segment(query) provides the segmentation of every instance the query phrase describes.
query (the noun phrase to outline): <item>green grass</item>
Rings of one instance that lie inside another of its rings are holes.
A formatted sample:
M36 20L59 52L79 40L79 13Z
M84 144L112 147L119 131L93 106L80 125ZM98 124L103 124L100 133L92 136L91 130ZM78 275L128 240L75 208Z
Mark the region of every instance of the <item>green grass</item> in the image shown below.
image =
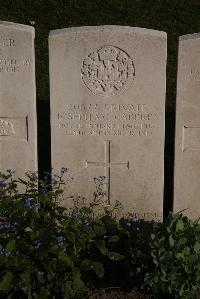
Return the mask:
M36 37L36 59L37 81L37 88L38 100L49 100L48 58L48 36L49 30L75 26L112 24L142 27L166 31L168 34L168 57L167 80L167 110L173 110L175 105L176 85L177 44L179 35L191 33L200 31L200 0L0 0L0 19L3 20L27 24L31 26L31 21L35 21Z

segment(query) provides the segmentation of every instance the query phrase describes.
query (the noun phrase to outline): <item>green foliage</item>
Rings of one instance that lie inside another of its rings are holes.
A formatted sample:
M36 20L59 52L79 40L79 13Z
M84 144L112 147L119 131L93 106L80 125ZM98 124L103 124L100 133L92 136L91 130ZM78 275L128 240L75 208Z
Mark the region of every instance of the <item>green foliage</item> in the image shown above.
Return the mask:
M39 180L37 173L26 173L26 179L13 180L11 170L6 175L0 173L0 295L6 298L79 298L84 299L87 295L89 290L99 286L107 280L109 287L113 281L108 274L112 268L118 268L116 273L120 278L122 266L126 263L124 253L128 256L129 252L128 241L131 235L129 231L131 222L120 223L111 214L122 207L118 201L113 207L104 204L104 194L102 187L105 177L95 178L96 188L93 201L87 206L84 198L73 198L74 208L68 210L61 205L62 192L61 188L64 183L63 176L67 169L63 168L60 175L46 174L45 180ZM17 188L20 183L25 191L20 193ZM94 214L98 211L102 215L97 218Z
M200 286L200 226L199 222L190 220L181 214L170 214L167 223L157 224L154 226L154 230L151 236L151 255L153 259L153 268L151 272L146 273L144 286L156 294L164 293L173 295L177 298L194 299Z
M26 179L13 180L10 169L6 174L0 174L0 297L13 299L55 298L80 299L87 298L89 292L98 289L114 287L129 290L142 287L152 294L178 298L194 298L200 286L200 224L196 221L192 221L180 214L171 215L166 223L147 222L136 218L134 213L127 219L117 220L116 215L121 208L121 204L117 201L113 207L106 205L103 191L104 177L95 178L96 189L93 195L93 199L89 204L83 197L72 198L75 206L71 209L67 209L60 204L63 196L62 187L64 183L63 175L67 172L67 168L63 168L60 175L47 174L44 180L38 179L37 173L26 173ZM21 194L16 189L19 184L24 185L24 190ZM100 213L97 218L96 212Z
M86 250L92 240L96 235L95 230L91 227L86 227L84 215L78 218L69 216L64 208L58 204L58 199L62 194L60 188L63 183L62 177L66 169L62 169L61 175L52 177L53 190L48 183L49 177L44 181L39 181L36 173L26 173L27 180L18 179L18 182L13 180L11 170L5 175L1 174L0 206L0 293L7 298L49 298L83 298L87 295L88 291L87 287L82 279L82 272L88 271L88 264L92 265L91 270L100 276L104 275L102 265L88 259L87 264L79 258L82 250ZM17 192L17 182L23 183L25 192L21 193ZM38 184L41 186L38 191Z

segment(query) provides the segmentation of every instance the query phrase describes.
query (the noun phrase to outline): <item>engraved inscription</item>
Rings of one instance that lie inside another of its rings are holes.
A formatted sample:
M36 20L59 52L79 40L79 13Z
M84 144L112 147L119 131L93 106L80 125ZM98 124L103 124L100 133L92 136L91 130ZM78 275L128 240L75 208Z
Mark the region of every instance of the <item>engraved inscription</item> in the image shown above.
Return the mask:
M97 51L91 52L84 60L82 65L81 72L82 79L87 88L92 92L97 95L104 96L110 96L115 95L129 88L134 79L135 75L135 69L133 61L129 55L124 51L116 47L112 46L104 46Z
M31 63L31 59L1 59L0 57L0 73L14 73L22 71L22 69L24 69L30 67Z
M95 104L88 103L83 105L79 104L67 104L64 111L57 113L58 127L65 132L66 135L79 136L98 136L109 137L116 136L143 137L152 136L156 128L158 116L157 114L149 110L146 104L114 104L110 103L102 104L101 103Z
M0 74L7 73L18 73L22 71L27 70L30 68L31 64L31 59L26 57L16 57L15 50L17 46L17 43L15 39L6 37L0 37Z
M1 37L0 38L0 47L15 47L15 40L11 38Z
M162 215L158 213L154 212L146 211L135 211L131 213L129 212L125 214L123 214L124 217L129 219L131 220L135 220L144 219L148 221L149 220L162 220Z
M14 127L12 123L8 121L1 118L0 119L0 136L10 136L15 134Z
M111 155L110 148L111 140L104 140L105 150L105 157L104 162L90 162L86 161L85 166L86 168L91 167L103 167L105 171L105 177L106 181L105 183L106 191L105 189L107 199L107 203L110 204L110 182L111 178L110 171L111 168L124 168L129 169L129 161L125 162L111 162Z
M130 221L142 220L151 221L151 220L158 221L162 221L163 217L162 214L154 212L138 211L137 210L131 213L129 212L125 212L124 209L123 204L120 208L116 208L116 209L112 214L116 219L120 219L124 218ZM105 211L98 210L98 211L99 212L95 211L95 215L99 217L103 217L105 215Z
M183 126L182 141L182 150L183 152L188 151L199 151L200 149L200 127L193 127Z
M0 116L0 141L7 140L13 140L13 139L21 141L28 141L28 116L22 117L4 117Z

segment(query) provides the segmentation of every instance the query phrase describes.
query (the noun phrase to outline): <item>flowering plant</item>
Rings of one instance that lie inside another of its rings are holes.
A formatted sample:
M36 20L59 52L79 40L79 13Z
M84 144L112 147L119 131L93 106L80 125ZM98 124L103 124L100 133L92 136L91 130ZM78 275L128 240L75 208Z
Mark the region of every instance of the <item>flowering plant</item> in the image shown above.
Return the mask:
M0 174L0 294L2 298L83 298L88 292L89 283L87 277L87 273L93 272L97 277L101 278L104 273L103 263L98 261L97 254L90 256L90 252L97 251L105 258L112 260L121 260L123 256L113 251L115 241L111 233L105 242L106 227L101 219L95 219L92 212L93 205L85 206L78 208L76 205L70 212L64 207L59 204L59 199L63 192L61 187L64 183L63 177L68 170L67 168L62 168L60 175L55 175L46 173L43 180L40 180L37 173L30 172L26 173L26 179L13 180L13 171L8 170L6 174ZM18 185L23 183L24 189L23 193L18 192Z
M65 212L65 208L58 205L57 202L58 198L62 193L61 187L63 183L63 176L67 169L63 168L59 176L47 174L44 180L40 180L37 173L26 173L26 180L12 180L12 173L9 169L6 175L1 173L0 210L0 293L7 298L49 298L56 298L62 294L66 298L83 298L83 295L87 293L87 288L81 278L80 264L79 260L80 250L88 246L88 238L83 239L82 235L86 227L80 222L74 223L74 219L67 216ZM25 192L20 194L17 190L17 185L20 183L24 185ZM52 187L50 187L50 175L51 177Z
M88 203L86 199L81 197L70 197L74 202L74 208L67 209L59 203L63 195L62 188L66 181L70 182L72 180L63 177L68 174L68 168L62 168L59 175L46 173L41 181L37 173L27 172L25 179L13 179L13 171L8 170L6 174L0 173L0 299L19 299L53 298L80 299L88 298L89 292L98 289L107 289L111 287L129 290L133 288L143 288L156 295L165 294L169 297L175 293L176 298L195 298L200 282L200 226L197 220L193 222L180 214L170 215L168 222L164 223L149 222L138 219L135 213L130 214L128 219L117 219L116 212L123 207L118 200L113 206L105 204L104 177L95 178L95 190L92 201ZM24 186L24 191L20 193L17 188L20 183ZM104 212L97 218L94 213L99 209Z

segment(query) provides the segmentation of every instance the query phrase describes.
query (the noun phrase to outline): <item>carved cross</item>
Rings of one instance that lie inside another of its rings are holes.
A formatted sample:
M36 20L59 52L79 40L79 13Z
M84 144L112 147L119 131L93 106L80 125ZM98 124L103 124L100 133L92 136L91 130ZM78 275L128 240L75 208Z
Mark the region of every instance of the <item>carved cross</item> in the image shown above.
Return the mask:
M107 201L109 205L110 203L110 182L111 178L110 171L111 168L125 168L129 169L129 161L125 162L111 162L111 153L110 148L111 140L104 140L105 151L105 155L104 162L92 162L86 161L86 168L91 167L95 168L98 167L103 167L105 172L105 177L107 181L106 186L106 191Z

